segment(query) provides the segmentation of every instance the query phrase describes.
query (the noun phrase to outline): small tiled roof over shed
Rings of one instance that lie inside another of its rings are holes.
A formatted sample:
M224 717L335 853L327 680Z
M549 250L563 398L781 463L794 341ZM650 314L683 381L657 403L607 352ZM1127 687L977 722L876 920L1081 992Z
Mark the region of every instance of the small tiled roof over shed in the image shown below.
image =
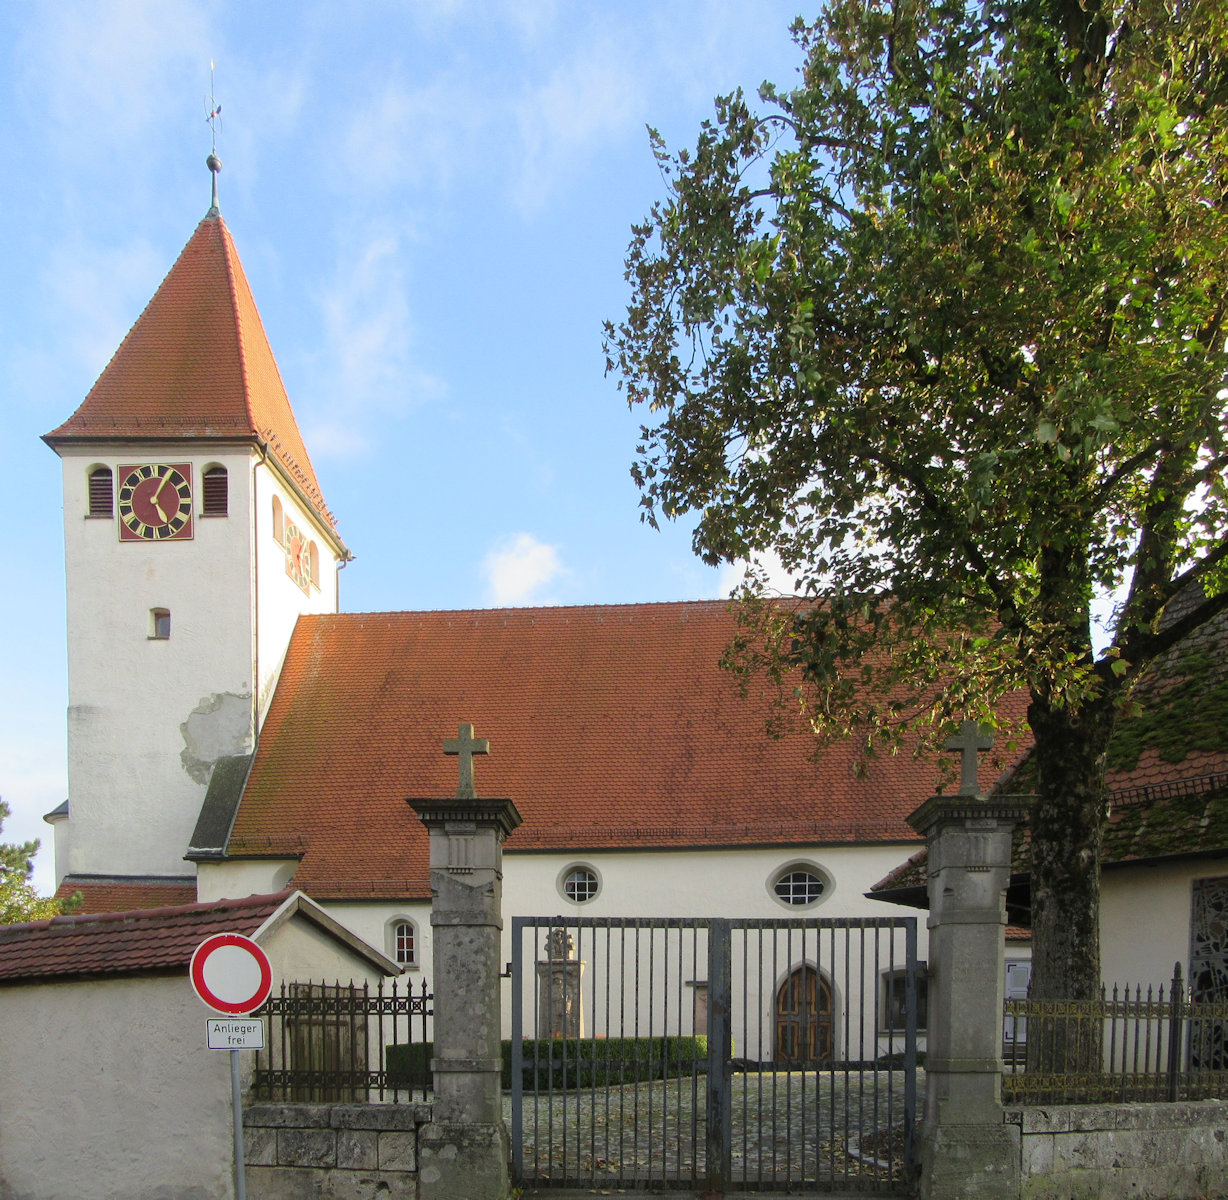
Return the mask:
M186 972L194 949L209 935L228 931L251 936L285 903L291 892L278 894L115 913L64 916L25 924L0 926L0 986L42 979L96 978L129 974Z

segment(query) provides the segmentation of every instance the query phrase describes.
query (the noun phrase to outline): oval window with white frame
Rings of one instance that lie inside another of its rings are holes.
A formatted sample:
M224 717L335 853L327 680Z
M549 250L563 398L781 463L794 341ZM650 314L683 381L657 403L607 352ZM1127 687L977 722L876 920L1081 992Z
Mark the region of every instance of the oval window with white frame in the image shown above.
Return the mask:
M790 864L770 878L769 890L776 901L791 909L807 908L817 905L829 895L832 889L832 882L829 875L813 863L801 862Z
M583 904L595 899L601 888L601 878L595 868L588 864L576 863L568 866L560 873L557 883L558 889L565 899L574 903Z

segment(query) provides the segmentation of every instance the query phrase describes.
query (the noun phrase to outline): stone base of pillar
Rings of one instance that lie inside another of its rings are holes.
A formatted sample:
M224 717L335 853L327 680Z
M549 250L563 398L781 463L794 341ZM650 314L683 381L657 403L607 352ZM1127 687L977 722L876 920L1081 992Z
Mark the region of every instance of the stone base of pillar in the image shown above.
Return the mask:
M501 1121L496 1124L453 1124L433 1123L420 1129L418 1137L419 1200L506 1200L510 1193L510 1143L505 1125Z
M923 1131L920 1147L921 1171L919 1186L919 1200L1019 1200L1021 1183L1020 1170L1021 1159L1020 1132L1016 1126L1001 1124L978 1124L974 1125L943 1125Z

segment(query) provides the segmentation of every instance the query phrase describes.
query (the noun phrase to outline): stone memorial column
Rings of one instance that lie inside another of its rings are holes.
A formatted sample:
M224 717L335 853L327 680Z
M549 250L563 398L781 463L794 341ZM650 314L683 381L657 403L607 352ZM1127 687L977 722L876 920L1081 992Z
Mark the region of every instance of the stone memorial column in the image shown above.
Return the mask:
M927 1085L921 1139L921 1200L1019 1200L1019 1129L1004 1124L1001 1097L1004 964L1005 895L1011 872L1011 839L1014 826L1027 815L1027 800L1016 797L988 799L977 790L976 753L992 744L967 722L961 734L946 745L963 753L960 793L955 796L932 796L908 817L909 824L927 839L929 911L928 1031L925 1068Z
M583 1038L584 1024L581 984L586 962L576 960L573 939L564 927L550 930L547 940L546 958L537 963L539 1004L538 1037L555 1038Z
M444 752L460 756L460 781L455 799L409 800L429 832L434 1001L433 1119L419 1134L419 1193L423 1200L503 1200L509 1193L509 1142L502 1115L500 977L502 842L522 820L511 799L477 799L473 776L472 755L489 753L488 739L474 739L472 725L460 725L458 738L445 740Z

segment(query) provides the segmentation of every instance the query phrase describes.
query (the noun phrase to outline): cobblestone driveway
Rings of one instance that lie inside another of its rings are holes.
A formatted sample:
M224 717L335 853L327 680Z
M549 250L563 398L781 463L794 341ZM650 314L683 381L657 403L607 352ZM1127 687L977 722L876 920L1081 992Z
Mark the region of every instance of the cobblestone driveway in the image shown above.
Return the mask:
M732 1083L732 1143L730 1184L741 1186L854 1188L889 1192L904 1190L904 1075L899 1072L794 1071L735 1074ZM703 1184L705 1149L705 1080L701 1078L524 1097L524 1180L592 1186L643 1186L677 1180ZM504 1111L511 1125L511 1100L507 1096Z

